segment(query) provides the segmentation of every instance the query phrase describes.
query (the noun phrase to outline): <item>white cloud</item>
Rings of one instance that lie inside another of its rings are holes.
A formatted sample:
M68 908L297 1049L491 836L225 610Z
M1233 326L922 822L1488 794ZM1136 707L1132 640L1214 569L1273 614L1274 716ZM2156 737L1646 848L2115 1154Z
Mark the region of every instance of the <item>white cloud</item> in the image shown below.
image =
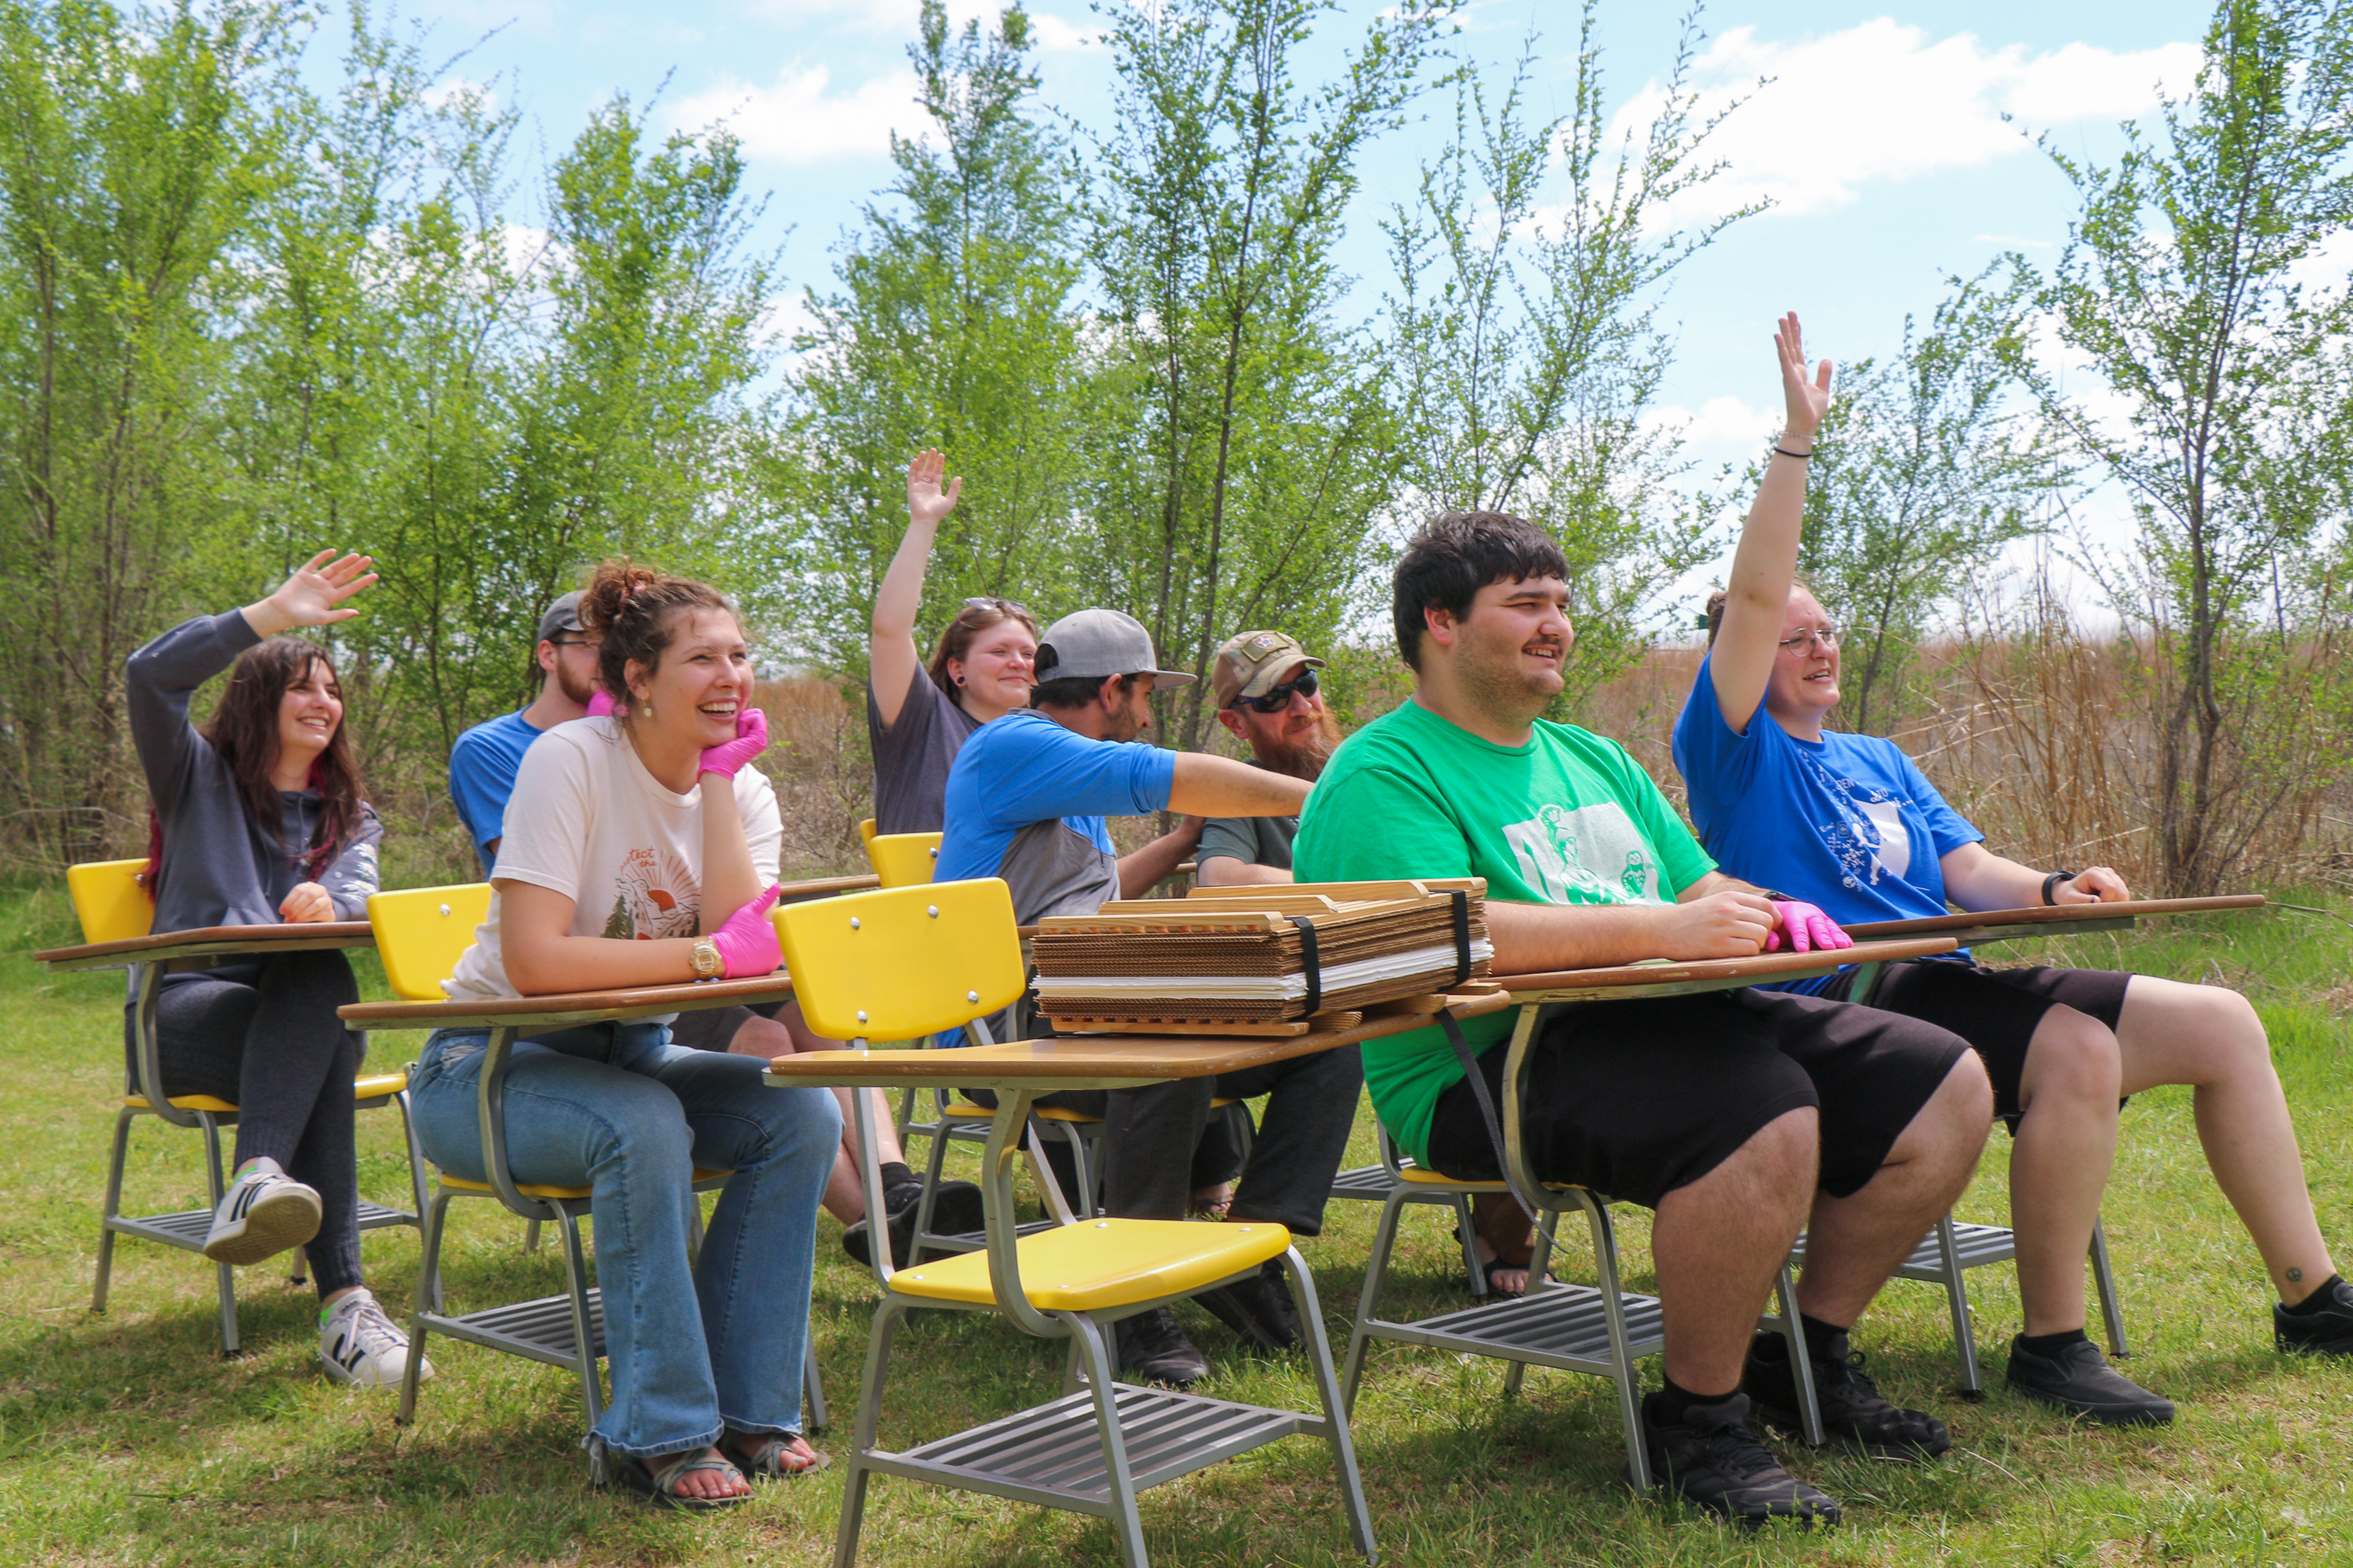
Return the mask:
M757 87L729 78L679 102L667 116L677 128L698 129L723 121L737 134L749 156L801 166L839 157L873 155L887 152L892 129L909 136L922 132L927 118L913 100L918 87L911 72L896 71L868 79L845 94L830 95L830 68L822 65L802 68L797 63L780 70L772 87Z
M2030 132L2068 121L2129 119L2155 107L2159 86L2178 95L2192 82L2201 58L2198 46L2180 42L2123 54L2080 42L2031 57L2021 45L1989 48L1968 33L1933 41L1925 30L1883 18L1795 43L1762 40L1753 26L1734 29L1715 40L1694 68L1703 117L1746 96L1711 143L1727 171L1659 216L1663 223L1692 223L1768 195L1782 215L1831 211L1857 199L1862 186L1987 163L2031 150ZM1662 103L1663 88L1654 80L1619 111L1617 132L1646 124Z
M1641 423L1647 427L1681 426L1685 442L1707 457L1719 456L1724 448L1754 447L1779 429L1783 416L1778 410L1755 408L1736 396L1721 395L1708 399L1696 412L1675 405L1660 405L1644 412Z

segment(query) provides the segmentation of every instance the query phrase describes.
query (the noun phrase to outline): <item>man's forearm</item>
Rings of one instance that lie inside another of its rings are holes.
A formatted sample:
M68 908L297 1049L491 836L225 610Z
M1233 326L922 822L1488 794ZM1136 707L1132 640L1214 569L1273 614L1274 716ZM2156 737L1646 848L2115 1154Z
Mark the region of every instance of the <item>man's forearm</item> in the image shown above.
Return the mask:
M1230 759L1203 753L1179 752L1176 757L1169 805L1177 812L1206 816L1285 816L1298 815L1303 809L1311 787L1303 781L1250 766Z
M1526 904L1491 900L1486 904L1487 925L1495 951L1492 970L1498 974L1539 973L1609 966L1661 956L1659 909L1650 906L1571 906Z
M1197 883L1208 887L1290 884L1295 879L1292 870L1247 861L1227 855L1199 861L1196 875Z
M1198 843L1200 830L1198 821L1170 831L1117 860L1122 898L1139 898L1175 873L1176 868Z

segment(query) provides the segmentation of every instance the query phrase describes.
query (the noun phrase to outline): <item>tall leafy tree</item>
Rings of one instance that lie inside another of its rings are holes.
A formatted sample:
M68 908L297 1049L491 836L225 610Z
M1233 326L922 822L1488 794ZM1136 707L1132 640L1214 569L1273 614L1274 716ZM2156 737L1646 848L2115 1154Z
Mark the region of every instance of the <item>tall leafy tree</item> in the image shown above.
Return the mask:
M1585 0L1571 103L1558 117L1531 119L1526 107L1532 49L1498 92L1473 77L1460 83L1451 143L1422 173L1418 204L1395 210L1386 225L1398 279L1388 356L1404 395L1400 508L1409 514L1483 510L1516 511L1548 528L1568 556L1578 645L1563 708L1624 670L1647 645L1662 590L1714 552L1707 499L1694 491L1677 428L1645 417L1672 358L1672 342L1659 319L1664 286L1677 268L1755 205L1677 227L1672 209L1720 171L1705 144L1726 112L1698 119L1689 70L1700 37L1696 10L1687 16L1657 110L1621 142L1608 135L1595 0Z
M1799 563L1827 610L1843 626L1841 724L1862 732L1887 734L1905 712L1905 681L1921 639L2010 543L2038 527L2037 512L2052 500L2061 477L2028 412L2015 408L1999 348L2016 338L2020 304L2014 290L1994 289L1982 278L1959 284L1923 331L1907 316L1900 351L1884 364L1867 358L1844 366L1811 460Z
M1048 616L1076 602L1079 483L1092 408L1100 395L1072 292L1079 282L1067 148L1033 116L1030 21L1017 4L985 28L977 19L952 29L941 0L924 0L917 40L908 48L931 123L926 136L892 139L895 176L845 247L833 290L811 295L784 438L761 468L780 520L775 540L776 619L791 644L838 668L863 667L869 614L882 573L906 527L904 467L916 450L936 445L965 482L960 505L942 527L926 582L925 626L939 626L967 595L1013 597Z
M1277 622L1308 639L1328 639L1339 629L1369 561L1393 479L1392 413L1368 338L1339 319L1343 279L1333 259L1365 153L1421 90L1452 15L1451 0L1408 0L1376 17L1333 80L1303 81L1297 65L1318 18L1334 8L1316 0L1173 0L1106 8L1118 83L1109 124L1097 141L1089 245L1109 307L1107 343L1128 391L1099 450L1090 554L1101 601L1127 608L1150 626L1163 657L1204 674L1217 643L1239 629ZM1164 696L1162 733L1187 748L1201 742L1207 682Z
M216 437L237 413L218 404L227 360L222 325L244 302L247 280L235 268L249 213L280 172L282 146L260 102L290 68L298 45L296 12L269 4L144 10L127 17L96 0L0 2L0 630L13 651L0 670L0 798L40 858L78 858L99 851L132 814L120 671L125 657L173 614L195 547L230 518L233 487Z
M2126 150L2111 166L2050 153L2083 203L2044 299L2062 343L2088 361L2115 400L2112 409L2069 397L2050 369L2020 351L2012 356L2058 431L2130 496L2140 524L2142 575L2114 596L2151 634L2158 764L2154 801L2160 875L2168 890L2192 894L2220 886L2250 837L2295 791L2304 761L2294 709L2308 700L2303 682L2279 679L2295 668L2300 642L2330 630L2311 617L2342 616L2341 597L2308 594L2316 556L2342 536L2341 480L2353 405L2346 351L2353 305L2341 271L2319 272L2321 258L2353 228L2353 6L2314 0L2222 0L2207 32L2201 74L2186 98L2165 104L2161 134L2126 128Z

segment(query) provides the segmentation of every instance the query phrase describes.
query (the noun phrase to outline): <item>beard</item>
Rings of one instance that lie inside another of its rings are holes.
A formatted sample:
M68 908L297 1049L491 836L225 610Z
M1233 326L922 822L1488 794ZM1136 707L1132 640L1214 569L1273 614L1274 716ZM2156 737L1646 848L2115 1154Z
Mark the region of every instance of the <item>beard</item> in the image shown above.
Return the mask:
M1257 761L1268 770L1310 783L1315 782L1342 739L1335 720L1328 708L1318 712L1314 727L1280 741L1270 741L1252 736L1252 751Z
M560 690L568 700L586 708L593 699L596 689L588 680L576 679L570 666L559 660L553 670Z

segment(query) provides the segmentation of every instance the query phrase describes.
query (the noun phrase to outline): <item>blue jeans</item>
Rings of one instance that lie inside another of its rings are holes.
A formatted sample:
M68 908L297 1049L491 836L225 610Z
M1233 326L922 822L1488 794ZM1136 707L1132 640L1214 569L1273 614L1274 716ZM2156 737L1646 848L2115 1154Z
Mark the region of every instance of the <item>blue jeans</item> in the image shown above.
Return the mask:
M504 1093L505 1134L512 1173L522 1184L589 1186L613 1396L595 1432L610 1449L645 1458L705 1447L725 1429L784 1436L798 1432L817 1210L841 1138L839 1104L824 1089L766 1087L760 1060L674 1047L661 1023L582 1026L516 1043ZM436 1030L408 1080L417 1131L427 1157L452 1175L486 1182L479 1124L479 1074L489 1036L482 1030ZM695 1264L687 1261L693 1167L732 1170Z

